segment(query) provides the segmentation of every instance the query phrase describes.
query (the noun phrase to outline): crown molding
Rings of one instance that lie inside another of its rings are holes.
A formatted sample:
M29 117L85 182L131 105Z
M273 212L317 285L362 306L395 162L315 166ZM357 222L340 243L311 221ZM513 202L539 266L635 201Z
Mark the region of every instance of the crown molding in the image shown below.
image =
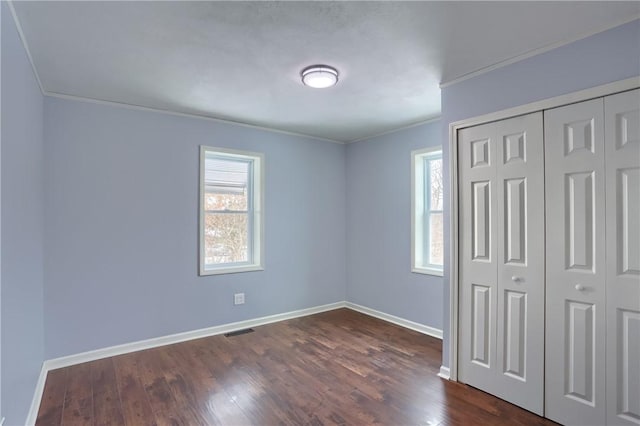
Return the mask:
M583 39L634 21L640 19L640 14L636 14L628 17L613 24L598 28L582 35L534 49L493 64L445 81L440 82L440 88L443 89L461 82L518 62L531 57L536 56Z

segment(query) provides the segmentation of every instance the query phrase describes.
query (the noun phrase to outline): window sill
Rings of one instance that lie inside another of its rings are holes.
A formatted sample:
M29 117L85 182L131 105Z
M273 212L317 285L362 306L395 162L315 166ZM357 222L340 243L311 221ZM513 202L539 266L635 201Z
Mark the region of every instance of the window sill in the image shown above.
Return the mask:
M204 270L201 269L199 275L202 276L217 275L238 273L258 271L263 271L264 267L261 265L244 265L246 266L241 266L223 267L214 269Z
M443 275L443 271L441 270L429 268L419 268L413 267L415 268L412 268L411 272L419 274L437 276L442 277Z

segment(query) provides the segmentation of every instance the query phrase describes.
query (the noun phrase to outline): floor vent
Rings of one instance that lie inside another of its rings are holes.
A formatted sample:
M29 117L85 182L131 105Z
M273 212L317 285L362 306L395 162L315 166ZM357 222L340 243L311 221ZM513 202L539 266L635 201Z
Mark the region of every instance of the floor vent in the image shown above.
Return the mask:
M253 332L255 331L251 328L247 328L249 329L244 329L231 332L227 333L224 334L225 337L231 337L249 333Z

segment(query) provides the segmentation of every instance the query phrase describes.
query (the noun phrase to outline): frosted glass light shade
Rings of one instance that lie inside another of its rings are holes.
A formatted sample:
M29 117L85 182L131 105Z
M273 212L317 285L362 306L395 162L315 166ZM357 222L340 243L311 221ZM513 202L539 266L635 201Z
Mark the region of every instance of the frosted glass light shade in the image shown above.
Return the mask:
M303 84L313 88L327 88L336 84L338 80L338 72L336 69L326 65L313 65L302 70L301 75Z

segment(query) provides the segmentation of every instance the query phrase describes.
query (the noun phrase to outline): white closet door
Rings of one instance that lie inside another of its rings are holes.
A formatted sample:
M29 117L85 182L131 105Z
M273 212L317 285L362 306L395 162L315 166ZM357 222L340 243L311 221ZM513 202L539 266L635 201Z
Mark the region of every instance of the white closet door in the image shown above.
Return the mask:
M460 222L460 239L459 243L460 265L459 289L460 317L460 325L459 380L492 393L495 378L496 360L496 322L497 288L496 193L496 140L494 123L461 130L459 134Z
M544 293L545 286L544 263L544 188L543 143L543 125L542 112L502 121L497 123L497 237L498 294L497 299L497 358L496 395L513 403L541 415L543 414L544 376Z
M599 99L545 111L546 225L546 357L545 380L545 416L559 422L570 425L605 425L605 203L603 99Z
M611 96L605 98L605 128L606 146L605 150L607 239L607 288L606 292L607 306L607 425L640 425L640 211L640 89Z
M460 380L539 414L543 413L544 306L544 203L542 113L534 114L461 130L459 135L460 195L461 214L460 251L461 260L460 283L461 328L460 341L459 372Z

